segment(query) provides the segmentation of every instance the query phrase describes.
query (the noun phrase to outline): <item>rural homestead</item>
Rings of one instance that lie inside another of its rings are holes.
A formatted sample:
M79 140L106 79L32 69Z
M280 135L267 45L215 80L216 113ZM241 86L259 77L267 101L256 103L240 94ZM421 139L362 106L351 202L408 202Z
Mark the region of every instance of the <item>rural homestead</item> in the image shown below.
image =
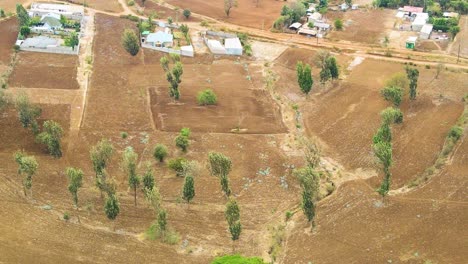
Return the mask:
M468 187L468 2L464 0L403 1L382 0L66 0L0 0L0 263L38 263L279 264L380 263L467 264Z

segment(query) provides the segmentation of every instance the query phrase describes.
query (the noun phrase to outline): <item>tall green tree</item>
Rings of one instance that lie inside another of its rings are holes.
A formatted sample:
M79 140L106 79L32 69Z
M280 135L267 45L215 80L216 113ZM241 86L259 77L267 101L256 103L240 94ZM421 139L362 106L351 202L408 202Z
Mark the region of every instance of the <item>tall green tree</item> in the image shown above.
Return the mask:
M309 222L313 222L315 215L315 206L314 202L318 197L320 179L319 175L312 167L308 166L306 167L297 169L293 171L293 175L299 180L302 190L302 198L301 207L303 211Z
M327 58L326 65L327 68L329 69L330 73L332 79L338 79L339 77L339 67L338 67L336 58L332 56L332 57Z
M180 58L181 57L176 54L171 54L170 58L174 64L174 65L171 70L169 63L170 63L169 59L165 56L160 59L160 64L166 74L166 79L170 85L169 90L169 95L176 100L179 100L180 96L179 86L181 82L182 82L181 77L183 74L183 66L181 62L180 63Z
M120 205L117 196L114 194L109 194L107 198L105 203L104 210L108 219L113 220L115 220L118 215L120 212Z
M37 119L41 114L42 110L38 107L30 103L29 98L26 94L22 93L16 97L15 105L18 112L18 116L20 122L24 128L30 128L36 136L39 132L39 127Z
M24 26L29 26L30 17L28 13L24 7L20 4L16 4L16 10L17 16L19 23L19 28L23 27Z
M231 238L233 241L238 240L239 237L242 229L242 226L240 222L240 209L238 205L236 200L231 198L227 203L226 205L225 214L226 222L227 220L229 230L231 234Z
M71 32L70 35L65 38L65 45L69 47L72 47L72 51L79 43L79 38L77 33L75 32Z
M210 152L208 155L208 161L209 159L208 167L210 171L211 175L215 176L219 178L222 190L228 198L231 192L228 175L231 170L232 164L231 159L226 156L220 153L214 152Z
M191 15L191 11L188 9L184 9L183 11L183 15L187 20Z
M106 191L106 175L105 170L114 152L114 148L111 142L107 139L101 139L96 145L91 148L90 153L90 158L92 162L93 166L93 170L95 171L96 181L96 185L101 192L101 197L103 191Z
M182 192L182 197L189 205L190 203L190 201L194 198L195 194L194 182L194 178L191 176L186 176L185 179Z
M301 207L308 221L314 223L313 221L315 216L315 205L312 197L312 193L308 192L307 190L303 190L302 193L302 198Z
M82 186L83 175L83 171L81 169L69 167L66 170L66 175L68 176L69 182L68 189L69 191L72 195L75 206L78 207L78 191Z
M25 191L30 190L30 194L32 198L32 178L35 174L38 168L38 164L34 156L28 156L23 152L19 151L14 154L14 158L16 162L18 165L18 174L20 175L24 175L23 182L23 188L25 196L27 195Z
M125 29L122 36L122 45L127 52L131 55L134 56L138 54L139 50L140 49L138 36L135 34L134 30L129 29Z
M164 209L160 209L158 213L158 217L157 220L159 229L163 237L165 236L167 229L167 211Z
M137 174L137 170L138 154L134 152L133 148L131 147L127 147L123 153L122 160L122 166L126 174L127 174L129 187L134 190L134 201L135 207L137 204L137 188L139 187L140 183L140 178Z
M311 68L309 64L305 64L301 62L297 62L296 67L297 77L300 88L303 93L307 94L311 91L313 84L313 80L311 72Z
M419 70L415 68L410 67L406 67L405 69L407 74L407 77L409 81L410 95L410 99L415 101L417 93L417 89L419 74Z
M143 191L146 195L146 190L150 190L154 188L155 186L154 172L150 164L148 164L145 172L143 175L142 179L143 187Z
M61 143L61 139L63 135L63 130L61 126L56 121L49 120L43 123L43 132L37 135L37 141L42 144L46 145L50 154L55 158L59 158L62 156Z

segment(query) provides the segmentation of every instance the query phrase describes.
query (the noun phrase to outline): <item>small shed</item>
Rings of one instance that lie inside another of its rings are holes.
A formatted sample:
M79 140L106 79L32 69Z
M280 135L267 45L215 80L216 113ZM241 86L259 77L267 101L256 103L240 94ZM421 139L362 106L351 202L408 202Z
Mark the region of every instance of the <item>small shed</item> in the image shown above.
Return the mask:
M322 19L322 15L318 12L314 12L314 13L308 15L308 22L314 22L314 23L321 20Z
M420 39L429 39L430 36L433 29L433 25L431 24L425 24L422 28L420 32Z
M415 36L411 36L413 37L409 37L406 41L406 48L409 49L414 49L416 45L417 37Z
M315 29L301 28L298 32L298 34L304 35L315 36L317 35L317 30Z
M289 26L289 29L295 30L297 31L300 27L301 29L302 24L297 22L292 24Z
M227 54L232 55L237 55L241 56L243 52L242 44L241 43L239 39L240 38L226 38L225 41L225 47Z
M314 22L314 27L318 28L320 30L324 31L328 31L330 28L330 24L321 22L316 22L315 24Z

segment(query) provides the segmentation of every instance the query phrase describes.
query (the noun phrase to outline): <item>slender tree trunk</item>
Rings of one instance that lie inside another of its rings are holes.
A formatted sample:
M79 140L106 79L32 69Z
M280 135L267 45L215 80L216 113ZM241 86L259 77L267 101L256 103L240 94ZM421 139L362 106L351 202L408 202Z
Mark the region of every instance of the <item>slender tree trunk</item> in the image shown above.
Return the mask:
M136 208L137 205L137 194L136 185L134 188L134 204Z

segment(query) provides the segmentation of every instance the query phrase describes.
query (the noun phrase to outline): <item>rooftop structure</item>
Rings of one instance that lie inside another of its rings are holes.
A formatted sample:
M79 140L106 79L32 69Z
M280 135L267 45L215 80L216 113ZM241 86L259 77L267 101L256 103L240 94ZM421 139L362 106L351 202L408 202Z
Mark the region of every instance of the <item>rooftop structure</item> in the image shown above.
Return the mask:
M41 16L45 15L49 13L53 13L64 16L71 19L81 19L84 14L84 7L77 5L58 4L46 3L32 3L28 14L32 17Z
M404 12L415 13L421 13L423 12L423 8L421 7L408 6L404 6L403 9Z

